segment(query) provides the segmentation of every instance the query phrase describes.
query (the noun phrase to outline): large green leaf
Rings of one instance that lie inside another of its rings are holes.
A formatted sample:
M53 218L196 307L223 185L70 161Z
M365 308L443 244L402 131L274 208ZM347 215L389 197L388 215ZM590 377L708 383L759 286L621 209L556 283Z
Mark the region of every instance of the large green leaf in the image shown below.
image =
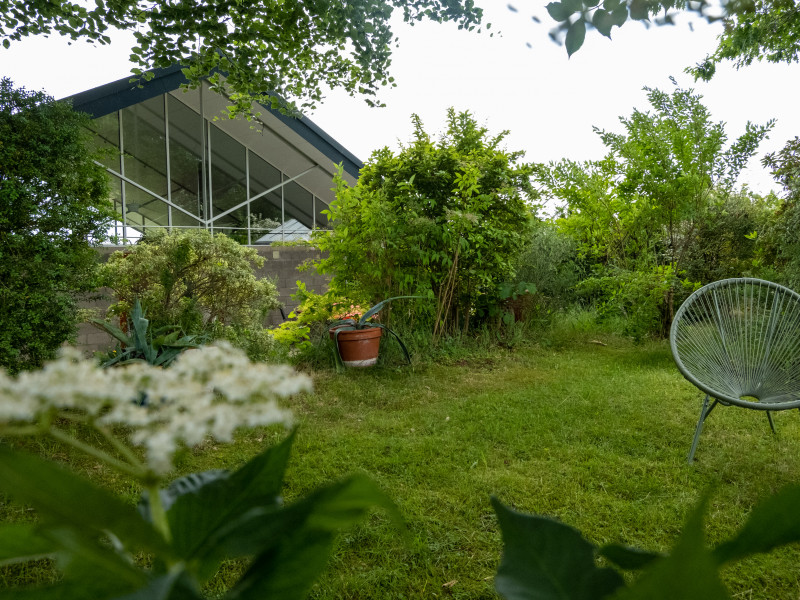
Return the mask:
M620 568L627 570L638 570L643 568L657 559L663 558L663 555L617 544L609 544L598 549L598 555L607 559Z
M226 477L211 480L178 496L167 513L175 550L183 559L199 561L202 578L216 567L212 564L203 564L219 554L219 550L214 548L221 529L227 529L233 522L253 508L275 507L279 502L279 495L294 436L293 432L287 439L255 457L240 469Z
M707 501L703 501L691 514L677 543L669 556L654 563L652 567L644 571L640 579L630 588L626 588L614 596L614 600L729 600L730 597L720 580L717 571L718 565L704 542L703 525L703 514Z
M0 566L8 564L42 558L53 554L56 549L55 544L39 534L36 526L28 524L5 524L0 529Z
M85 535L98 536L109 530L128 548L140 548L169 556L169 549L162 537L130 506L108 492L91 484L75 474L53 463L32 455L15 451L0 444L0 489L19 501L32 505L47 523L67 526Z
M508 508L496 499L491 498L501 529L504 547L502 559L495 581L496 590L507 600L595 600L605 597L624 584L621 576L615 571L605 568L598 568L595 561L595 547L583 538L577 530L546 517L523 514Z
M565 40L565 46L569 56L575 53L584 43L586 31L586 24L584 18L580 18L573 23L568 28Z
M781 545L800 541L800 486L794 485L784 488L755 507L747 521L736 537L718 546L712 554L721 563L742 558L754 553L767 552Z
M120 597L115 600L201 600L205 598L197 589L190 578L184 570L179 570L162 576L154 578L145 586L132 593Z
M386 510L391 520L400 526L402 520L396 505L369 479L363 476L354 476L322 489L293 505L275 513L265 514L233 530L219 543L234 553L254 551L257 546L262 546L253 563L227 597L239 600L259 600L263 598L280 598L284 600L302 600L313 583L323 570L332 551L335 534L341 530L363 520L373 507L380 507Z

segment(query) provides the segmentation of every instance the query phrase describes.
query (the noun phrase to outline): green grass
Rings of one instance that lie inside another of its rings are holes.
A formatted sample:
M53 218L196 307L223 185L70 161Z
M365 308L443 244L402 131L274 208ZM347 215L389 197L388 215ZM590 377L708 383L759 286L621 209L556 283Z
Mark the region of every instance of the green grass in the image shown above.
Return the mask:
M315 374L316 393L293 401L300 426L287 477L286 498L290 500L350 473L363 471L375 479L396 502L407 520L407 535L399 534L380 513L342 536L330 568L314 588L312 598L495 598L492 579L500 559L501 540L489 501L491 494L520 510L550 515L578 528L594 543L621 542L652 550L666 550L674 543L688 512L707 491L712 493L706 529L710 543L721 542L741 525L755 502L787 484L800 481L800 415L793 411L775 414L778 436L771 435L765 414L736 408L717 408L707 421L693 467L685 462L700 408L701 394L678 375L665 342L637 346L604 336L605 347L579 335L571 345L555 349L529 348L412 367ZM794 547L736 564L722 574L736 598L798 598L798 551ZM206 446L180 457L180 472L237 466L285 433L270 428L248 433L232 446ZM234 579L241 566L233 564L208 588L212 595ZM0 583L47 576L47 564L37 573L0 573ZM30 518L23 510L6 503L0 506L0 515L9 520ZM118 492L134 499L137 491L121 479L106 482ZM78 461L76 467L92 472L91 461Z

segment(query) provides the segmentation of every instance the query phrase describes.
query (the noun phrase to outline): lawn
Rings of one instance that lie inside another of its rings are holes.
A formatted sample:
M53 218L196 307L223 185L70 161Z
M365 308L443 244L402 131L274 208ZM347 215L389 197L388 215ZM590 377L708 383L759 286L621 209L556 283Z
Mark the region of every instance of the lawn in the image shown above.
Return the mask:
M396 502L407 521L407 534L398 533L381 513L341 537L334 561L311 595L315 598L495 598L492 579L501 555L501 540L489 499L493 495L519 510L548 514L580 529L592 543L620 542L653 550L667 550L676 539L688 511L709 491L711 495L706 530L710 543L721 541L741 525L754 503L788 483L800 481L800 419L794 411L776 414L777 437L771 434L764 414L735 408L718 408L706 423L693 467L686 462L702 396L677 373L665 342L637 345L610 337L606 346L582 341L560 349L530 348L445 364L315 375L316 393L295 400L299 429L287 479L286 497L290 500L354 471L371 475ZM736 598L796 598L800 592L796 547L738 563L722 574ZM209 446L182 456L181 472L223 466L234 467L285 433L271 429L247 433L233 446ZM208 587L212 595L238 572L237 564ZM133 498L136 492L120 480L107 483ZM6 518L18 518L6 504ZM91 471L89 462L78 465Z

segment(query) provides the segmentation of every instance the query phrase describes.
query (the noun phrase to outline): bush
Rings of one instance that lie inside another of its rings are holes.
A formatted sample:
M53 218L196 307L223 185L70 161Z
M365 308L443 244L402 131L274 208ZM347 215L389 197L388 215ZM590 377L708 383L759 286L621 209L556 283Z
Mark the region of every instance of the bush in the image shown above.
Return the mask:
M0 364L12 372L39 366L54 355L57 349L74 335L77 323L75 294L95 288L96 253L91 245L104 239L113 208L107 198L107 180L103 169L95 164L89 150L88 117L74 112L68 104L57 102L42 93L13 88L11 80L1 79L0 84L0 282Z
M140 300L154 328L177 325L187 334L207 333L216 338L226 339L249 352L251 357L265 358L273 346L271 338L263 329L263 323L269 311L278 308L277 288L271 280L256 277L253 268L263 266L264 259L259 257L255 249L244 247L224 235L213 235L204 229L169 233L162 231L150 233L131 249L115 252L101 270L103 284L111 288L119 300L109 308L109 314L123 316L130 311L136 299Z
M529 181L531 167L517 162L523 154L499 148L506 132L491 138L468 112L458 113L449 109L447 134L437 143L424 131L419 118L414 116L414 140L396 155L387 148L375 152L363 169L356 187L349 187L340 176L336 179L337 197L328 214L333 232L321 234L315 240L329 255L317 266L321 272L333 274L332 288L342 296L366 294L372 304L389 297L410 295L434 298L436 302L416 302L412 318L427 327L434 324L441 331L468 330L477 300L488 295L497 300L498 286L514 276L514 260L523 245L532 210L529 202L535 195Z

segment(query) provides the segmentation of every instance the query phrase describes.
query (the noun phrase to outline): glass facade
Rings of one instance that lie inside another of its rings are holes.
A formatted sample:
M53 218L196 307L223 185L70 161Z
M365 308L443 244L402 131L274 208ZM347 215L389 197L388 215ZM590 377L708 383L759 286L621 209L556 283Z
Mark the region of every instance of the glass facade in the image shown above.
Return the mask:
M93 120L94 147L102 152L101 161L110 174L112 195L121 220L115 224L115 234L122 240L136 240L148 229L203 228L227 234L246 244L268 244L273 242L307 239L312 230L327 227L327 219L321 213L328 205L302 185L303 175L312 169L299 173L284 173L172 94L165 94Z

